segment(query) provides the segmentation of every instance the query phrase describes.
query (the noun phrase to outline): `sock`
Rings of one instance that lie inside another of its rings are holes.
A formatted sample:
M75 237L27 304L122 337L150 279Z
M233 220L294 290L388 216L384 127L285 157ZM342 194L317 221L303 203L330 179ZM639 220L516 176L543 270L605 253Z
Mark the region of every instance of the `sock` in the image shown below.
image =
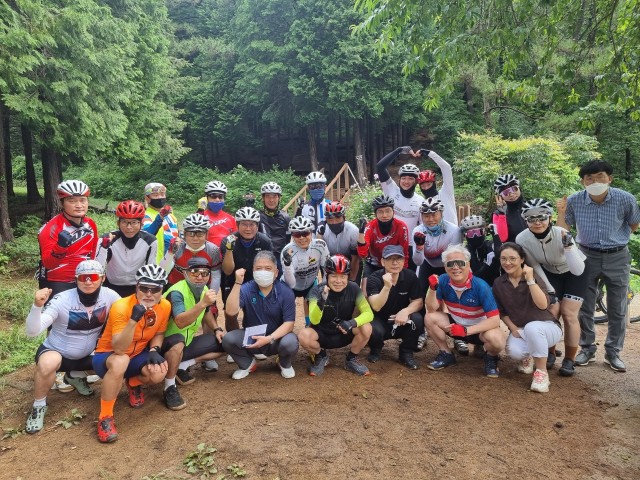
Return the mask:
M351 351L349 351L349 352L346 359L348 361L352 360L356 358L357 358L357 354L356 354Z
M85 378L88 376L86 372L84 371L77 371L71 370L73 371L68 372L68 375L73 378Z
M175 381L175 377L173 378L165 378L164 383L164 390L165 390L172 386L175 386L176 382Z
M46 400L46 396L41 399L34 399L33 407L42 407L47 405Z
M575 359L578 349L578 347L572 347L565 345L565 358L572 360L576 360Z
M178 368L182 370L186 370L193 365L195 365L195 359L190 359L192 360L181 361Z
M310 323L310 318L309 316L305 316L305 327L309 327Z
M327 356L327 354L326 349L321 349L319 353L316 355L323 358Z
M131 387L135 387L143 384L142 383L140 380L139 376L135 376L128 379L127 380L128 385Z
M109 416L113 416L114 405L116 401L116 399L110 400L105 400L101 399L100 404L100 411L99 420Z

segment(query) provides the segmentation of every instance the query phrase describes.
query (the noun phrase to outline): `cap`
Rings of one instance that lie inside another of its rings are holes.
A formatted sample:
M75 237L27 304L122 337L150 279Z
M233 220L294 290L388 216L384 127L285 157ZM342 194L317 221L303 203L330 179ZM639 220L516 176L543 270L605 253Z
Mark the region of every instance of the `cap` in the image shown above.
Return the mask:
M144 195L150 195L154 193L164 193L166 192L166 188L163 184L155 182L151 182L145 186L144 193Z
M387 258L391 256L397 255L400 256L405 257L405 254L403 248L399 245L388 245L384 247L382 254L382 258Z
M193 257L188 260L187 264L186 269L203 268L211 268L211 266L205 257Z

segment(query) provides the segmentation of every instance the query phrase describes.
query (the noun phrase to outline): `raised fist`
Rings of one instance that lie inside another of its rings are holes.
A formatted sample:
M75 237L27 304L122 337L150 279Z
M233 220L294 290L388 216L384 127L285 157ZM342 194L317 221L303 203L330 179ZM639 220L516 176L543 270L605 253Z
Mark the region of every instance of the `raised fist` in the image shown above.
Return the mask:
M37 307L42 307L46 302L52 293L52 289L48 288L42 288L44 289L37 290L35 294L34 301L34 305Z
M367 223L367 219L363 217L363 218L360 219L359 224L359 233L364 233L368 222Z
M109 233L106 234L105 233L101 239L101 248L106 249L110 247L113 238L113 234Z
M321 295L323 300L326 301L328 297L330 290L330 289L328 285L325 285L322 291Z
M164 218L171 213L172 213L172 208L171 206L167 204L159 211L159 215L163 218Z
M317 230L317 234L321 236L323 236L326 230L326 223L325 225L324 223L319 226L318 226Z
M233 234L230 235L225 238L225 246L227 251L233 251L236 243L237 237Z
M388 272L382 276L382 277L384 284L385 287L390 288L392 287L392 274Z
M68 248L72 243L73 239L71 234L65 230L61 230L58 236L57 243L60 247L64 248Z
M132 320L137 321L144 317L145 312L146 313L147 309L146 307L140 304L135 304L132 310L131 317Z
M438 275L434 274L433 274L428 277L429 287L431 289L435 291L437 289L439 281Z
M413 237L415 245L418 246L424 246L426 242L426 235L422 232L418 231L416 232L415 232Z
M204 295L202 299L202 302L208 307L209 307L215 304L216 302L217 295L215 291L211 289L209 289Z
M524 279L527 281L531 281L534 279L534 275L533 268L528 265L524 264L522 268L523 274Z
M246 274L246 269L242 268L235 271L235 279L236 283L238 283L242 284L244 282L245 272Z
M565 194L564 196L556 201L556 207L559 215L560 214L564 214L566 213L567 201L567 197Z
M285 267L286 266L290 266L292 262L293 250L290 248L282 252L282 261Z
M562 241L563 247L568 248L574 245L574 240L572 235L568 232L564 233L563 232Z
M170 253L175 255L176 254L179 247L183 240L179 237L175 237L171 239L169 246L169 251Z

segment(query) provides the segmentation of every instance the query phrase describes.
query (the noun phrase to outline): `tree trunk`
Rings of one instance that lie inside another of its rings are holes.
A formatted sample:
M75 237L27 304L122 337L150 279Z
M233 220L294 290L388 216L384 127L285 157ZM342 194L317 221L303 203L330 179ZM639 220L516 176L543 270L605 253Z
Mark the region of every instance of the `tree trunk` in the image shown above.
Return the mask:
M633 175L632 167L631 150L628 146L625 150L625 176L626 180L630 181L632 178L632 173Z
M353 122L354 136L354 149L356 164L356 176L360 185L362 186L366 183L368 178L367 173L367 164L365 156L365 148L363 136L361 130L361 120L355 118Z
M307 133L309 153L311 168L312 171L319 171L319 165L317 151L317 128L315 122L307 126Z
M15 197L13 182L12 159L11 151L10 116L10 112L8 108L4 108L4 121L2 130L4 137L5 163L5 173L6 181L7 195L11 197Z
M493 128L493 124L491 116L491 105L488 96L484 95L483 96L483 117L484 115L485 128L489 129Z
M25 124L21 124L21 133L23 148L25 159L26 183L27 189L27 201L31 203L39 202L42 198L38 189L33 159L33 151L31 130Z
M10 223L8 205L7 184L5 178L0 178L0 247L6 242L11 242L14 238ZM0 128L0 173L5 172L6 168L6 152L4 144L4 134L2 134L5 128ZM0 127L3 127L4 123L4 114L5 108L4 104L0 99Z
M349 119L345 118L345 123L344 121L345 127L345 160L352 168L355 164L351 161L352 157L350 153L350 147L352 139L350 132L350 128L351 122Z
M60 204L56 192L57 186L61 181L60 169L59 167L60 161L55 151L50 147L42 145L41 152L44 188L45 194L45 205L44 222L48 221L60 211Z
M327 141L328 153L329 169L333 172L337 172L337 167L336 165L337 161L336 138L336 131L335 118L333 114L329 114L327 121Z

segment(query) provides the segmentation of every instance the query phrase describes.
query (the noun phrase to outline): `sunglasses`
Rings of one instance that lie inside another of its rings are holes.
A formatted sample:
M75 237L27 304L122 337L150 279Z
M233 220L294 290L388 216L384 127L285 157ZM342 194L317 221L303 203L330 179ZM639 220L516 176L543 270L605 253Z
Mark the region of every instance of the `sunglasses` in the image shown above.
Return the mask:
M503 198L505 198L510 195L518 192L519 191L519 187L514 185L514 186L509 187L501 191L500 194Z
M445 263L445 267L448 268L452 268L456 267L461 268L461 269L465 267L467 263L467 261L463 260L450 260Z
M143 293L148 294L156 294L161 292L163 287L159 286L152 286L138 285L138 290Z
M197 277L199 276L206 277L210 276L211 273L209 269L203 269L191 269L186 271L193 277Z
M88 281L88 280L94 283L99 281L101 279L101 275L96 273L91 273L93 274L81 274L76 276L77 281L81 283L84 283Z
M310 184L308 185L308 189L311 190L324 189L325 185L326 184L320 183L313 183L315 184Z
M210 194L206 197L213 199L223 199L225 198L224 194Z
M525 219L528 224L543 223L549 219L549 215L539 215L535 216L530 216Z
M311 235L311 232L292 232L292 234L291 234L293 238L301 238L306 237Z
M483 236L483 229L481 228L473 228L475 229L470 229L465 232L465 234L466 238L470 238L479 237Z
M206 236L206 232L196 231L187 231L189 232L185 232L185 234L186 236L191 237L202 238Z

